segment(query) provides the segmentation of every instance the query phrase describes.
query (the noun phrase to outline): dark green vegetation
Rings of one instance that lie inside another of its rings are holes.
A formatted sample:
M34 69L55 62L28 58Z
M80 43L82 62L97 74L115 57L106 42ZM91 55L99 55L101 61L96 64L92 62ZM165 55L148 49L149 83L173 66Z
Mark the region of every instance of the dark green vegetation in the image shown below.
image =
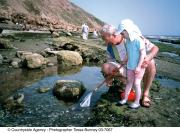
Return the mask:
M7 0L0 0L0 7L3 9L7 9L8 5L8 4Z
M176 53L176 54L180 55L180 53L179 49L172 46L169 46L164 44L160 42L152 42L155 44L159 47L159 51L161 52L165 52Z
M176 44L180 44L180 39L175 40L167 39L159 39L159 41L164 42L166 42Z
M156 80L153 84L151 91L151 96L152 104L150 108L140 107L141 108L135 110L128 108L128 105L121 106L117 106L116 104L119 99L120 101L120 97L118 92L109 92L102 95L100 100L94 108L92 112L93 112L93 116L91 118L85 125L88 126L93 126L114 127L119 127L123 126L134 127L165 127L174 126L172 127L180 126L180 109L178 105L180 101L180 89L172 90L160 87L158 82Z
M0 5L5 6L7 6L7 1L5 0L0 0Z

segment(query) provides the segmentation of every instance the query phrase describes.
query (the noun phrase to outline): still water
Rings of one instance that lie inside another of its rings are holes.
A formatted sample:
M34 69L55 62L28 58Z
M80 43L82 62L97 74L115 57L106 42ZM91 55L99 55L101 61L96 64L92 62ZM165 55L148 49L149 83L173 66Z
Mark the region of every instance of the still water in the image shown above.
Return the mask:
M109 89L105 85L100 88L92 97L91 102L91 106L87 108L80 108L79 104L85 96L95 88L103 79L103 77L100 71L100 67L89 66L85 66L65 71L60 68L55 66L40 70L20 70L18 69L12 73L6 73L0 76L1 85L0 94L2 101L6 97L15 93L23 93L25 97L24 100L24 106L22 111L17 114L13 114L9 112L5 112L1 107L0 110L0 126L39 126L37 127L46 126L59 126L57 127L66 126L82 126L90 119L91 115L91 110L92 108L103 93L104 93ZM65 79L76 80L82 81L86 89L85 93L83 95L78 101L69 103L59 100L54 96L53 97L52 89L57 80L61 79ZM165 77L159 75L156 77L164 87L172 86L172 81L175 89L178 85L179 87L179 82L176 82L170 79L165 79ZM37 89L45 87L51 88L49 92L43 93L38 93Z
M9 86L7 93L11 94L12 93L23 93L25 97L24 100L24 107L22 112L15 115L7 112L6 113L0 108L0 120L1 118L0 125L3 126L83 126L91 116L91 108L97 101L101 95L103 93L107 91L106 86L102 86L100 90L97 91L92 97L91 106L88 108L80 108L79 104L85 96L95 88L97 84L101 82L103 78L99 67L84 66L84 67L76 69L68 73L60 70L55 67L49 68L45 72L41 72L44 70L40 70L33 72L27 71L23 71L16 73L16 78L10 78L10 81L7 81L5 84L8 82L14 85ZM82 81L85 87L86 87L86 91L83 95L77 102L73 103L67 103L63 101L59 100L52 94L52 89L55 82L60 79L64 79L77 80ZM45 93L37 93L37 88L47 87L51 88L51 90ZM2 87L6 87L3 84ZM4 92L0 94L5 94ZM12 92L11 89L12 86Z

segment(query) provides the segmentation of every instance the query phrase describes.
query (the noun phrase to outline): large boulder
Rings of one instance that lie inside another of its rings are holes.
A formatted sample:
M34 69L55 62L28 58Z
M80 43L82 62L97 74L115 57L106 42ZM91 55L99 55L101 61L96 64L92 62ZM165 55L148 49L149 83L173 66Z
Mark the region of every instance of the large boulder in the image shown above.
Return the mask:
M53 89L53 93L58 99L62 99L66 101L70 101L79 99L79 98L83 93L85 90L84 86L83 85L80 81L72 80L58 80L55 85Z
M65 50L63 50L57 53L57 59L59 64L63 66L74 66L81 65L83 61L83 60L81 56L78 52L71 51Z
M86 48L81 48L80 51L82 57L84 61L84 62L89 63L94 63L103 64L105 61L106 57L105 50L99 49L101 48L97 48L89 47L90 48L86 47L88 48L84 47Z
M32 69L36 68L40 68L44 65L45 65L49 62L47 58L45 58L41 55L36 53L34 53L27 51L17 51L16 55L20 60L21 58L21 61L16 59L17 60L13 60L12 63L12 65L17 68L18 66L20 67L25 66Z
M24 58L28 55L34 54L32 52L26 51L17 51L16 54L17 57L21 59L26 59Z
M28 55L25 56L25 62L27 63L27 67L32 69L37 68L39 68L46 64L47 64L48 61L46 60L47 59L42 56L42 55L35 53Z

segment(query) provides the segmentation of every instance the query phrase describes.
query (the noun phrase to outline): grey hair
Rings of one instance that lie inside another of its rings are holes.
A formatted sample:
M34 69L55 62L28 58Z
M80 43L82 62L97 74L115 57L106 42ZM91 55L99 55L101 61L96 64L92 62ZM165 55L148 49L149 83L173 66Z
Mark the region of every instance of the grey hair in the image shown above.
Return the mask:
M106 33L111 34L109 35L113 35L116 31L116 30L115 26L107 24L106 24L101 28L100 32L101 34Z

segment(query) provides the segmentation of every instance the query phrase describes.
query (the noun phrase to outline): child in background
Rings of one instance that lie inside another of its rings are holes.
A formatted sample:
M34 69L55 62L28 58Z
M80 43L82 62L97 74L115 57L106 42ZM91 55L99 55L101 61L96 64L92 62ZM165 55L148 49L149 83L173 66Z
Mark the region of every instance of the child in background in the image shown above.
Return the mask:
M145 45L141 37L136 33L131 30L133 25L128 21L125 20L124 22L123 20L119 26L118 30L116 33L116 35L121 34L125 40L125 44L127 51L127 56L128 60L127 65L127 82L125 90L125 98L120 101L119 102L120 105L124 105L127 102L129 93L130 93L131 89L133 86L134 85L136 93L136 98L134 102L135 103L130 104L129 107L135 109L139 107L140 107L141 89L141 83L145 70L145 68L141 68L141 66L146 55Z

